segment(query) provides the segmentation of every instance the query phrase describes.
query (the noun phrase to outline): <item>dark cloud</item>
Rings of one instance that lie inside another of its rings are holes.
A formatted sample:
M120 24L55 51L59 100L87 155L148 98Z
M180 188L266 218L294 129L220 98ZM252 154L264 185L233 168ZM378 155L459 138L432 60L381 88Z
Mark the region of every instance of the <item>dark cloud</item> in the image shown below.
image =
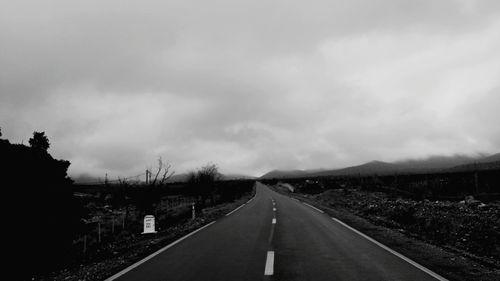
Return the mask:
M212 161L229 172L257 174L271 168L299 168L336 167L376 159L388 160L439 154L494 152L500 150L499 133L490 120L497 117L496 108L500 103L495 94L500 74L500 20L500 2L467 0L427 1L355 1L246 1L242 3L231 1L86 1L77 3L65 1L3 1L0 13L0 117L4 135L15 141L26 141L33 130L45 130L51 139L53 154L73 161L72 172L101 174L127 175L154 163L157 156L162 155L181 171Z

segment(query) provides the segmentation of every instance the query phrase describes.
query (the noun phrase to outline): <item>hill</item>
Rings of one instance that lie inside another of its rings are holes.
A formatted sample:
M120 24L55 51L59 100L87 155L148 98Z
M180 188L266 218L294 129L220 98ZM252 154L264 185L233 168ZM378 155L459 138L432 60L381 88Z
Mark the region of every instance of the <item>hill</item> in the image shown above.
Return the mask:
M457 155L452 156L432 156L427 158L421 159L413 159L395 162L395 164L403 169L410 170L414 170L429 171L437 169L444 169L456 166L461 165L467 164L482 158L484 155L475 156Z
M379 161L372 161L361 165L349 167L341 169L331 170L327 170L322 172L316 173L311 174L311 176L331 176L352 175L359 175L378 174L382 174L393 173L401 169L398 166L390 163Z
M223 180L249 180L256 179L256 177L249 176L240 174L223 174L222 177Z
M263 175L259 179L278 179L308 177L331 176L346 176L359 175L363 176L370 175L386 175L398 173L400 174L444 172L449 171L461 171L473 169L494 169L498 168L500 161L500 153L488 156L483 155L473 156L460 155L448 156L433 156L422 159L412 159L393 162L373 161L359 165L340 169L334 169L317 171L311 170L274 170Z
M273 179L286 178L290 178L306 176L310 174L308 171L304 170L273 170L259 177L261 179Z
M477 161L479 163L488 163L500 161L500 153L499 153L486 157L482 158Z

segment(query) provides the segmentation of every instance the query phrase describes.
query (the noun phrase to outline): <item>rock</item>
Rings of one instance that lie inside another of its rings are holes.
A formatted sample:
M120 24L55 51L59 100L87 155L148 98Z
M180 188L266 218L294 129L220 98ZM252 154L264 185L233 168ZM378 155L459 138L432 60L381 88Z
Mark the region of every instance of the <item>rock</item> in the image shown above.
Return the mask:
M470 196L466 196L465 199L465 203L468 204L478 204L482 203L480 201L475 199L473 196L469 195Z

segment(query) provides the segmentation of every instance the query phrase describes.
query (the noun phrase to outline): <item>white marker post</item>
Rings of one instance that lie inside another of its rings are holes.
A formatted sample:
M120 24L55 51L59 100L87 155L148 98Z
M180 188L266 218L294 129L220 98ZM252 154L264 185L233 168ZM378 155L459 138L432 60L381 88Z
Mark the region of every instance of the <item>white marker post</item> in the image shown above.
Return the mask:
M193 201L192 206L192 220L196 219L195 218L195 204Z
M155 230L155 220L154 216L150 215L146 215L144 218L144 231L141 233L144 234L157 233Z

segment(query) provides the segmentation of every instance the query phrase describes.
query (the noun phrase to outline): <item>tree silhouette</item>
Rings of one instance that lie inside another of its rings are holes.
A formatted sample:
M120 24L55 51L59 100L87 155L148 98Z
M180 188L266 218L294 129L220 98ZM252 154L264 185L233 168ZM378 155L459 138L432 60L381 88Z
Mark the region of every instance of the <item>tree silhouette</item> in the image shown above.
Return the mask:
M167 163L167 164L164 163L161 157L159 157L158 160L158 169L155 176L153 181L149 183L151 186L155 186L158 183L159 186L163 186L167 180L169 180L175 173L175 171L170 171L171 167L171 165ZM163 174L159 179L160 173L164 173ZM151 172L149 172L150 174L151 176Z
M36 132L36 130L33 134L33 137L29 139L29 143L32 148L39 149L45 151L47 151L50 146L49 140L48 139L44 132Z
M18 266L22 265L23 271L18 273L18 280L30 280L35 276L48 272L69 264L72 259L73 242L84 227L81 218L85 217L86 213L80 202L73 195L72 182L66 173L71 163L68 161L55 159L45 150L50 146L44 133L35 133L30 142L31 147L21 144L11 144L8 140L0 139L0 156L1 162L0 177L2 181L2 196L0 203L4 214L9 214L3 223L16 231L8 231L6 241L16 247L6 254L13 263ZM29 255L22 254L30 251Z
M207 164L197 171L193 171L188 174L188 178L187 183L191 192L195 195L199 197L199 204L204 205L207 198L211 198L211 203L214 204L215 199L214 197L216 189L216 182L221 179L221 174L219 173L217 165L213 164Z

